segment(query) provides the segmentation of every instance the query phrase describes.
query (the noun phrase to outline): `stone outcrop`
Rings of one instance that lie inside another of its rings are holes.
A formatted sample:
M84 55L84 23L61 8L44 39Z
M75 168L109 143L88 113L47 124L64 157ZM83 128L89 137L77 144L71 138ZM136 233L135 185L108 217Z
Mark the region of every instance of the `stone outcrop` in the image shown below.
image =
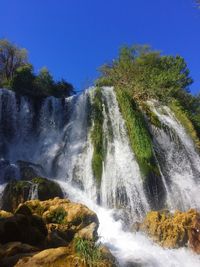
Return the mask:
M82 204L72 202L67 199L54 198L47 201L31 200L19 205L14 213L4 211L0 211L0 266L5 267L18 266L35 267L40 266L77 267L99 266L106 267L112 267L116 266L115 259L106 247L97 245L95 243L98 237L97 232L99 222L96 214L92 211Z
M19 204L24 202L31 198L32 194L34 194L33 189L34 191L34 186L36 187L37 191L37 195L36 197L41 200L45 200L56 197L63 197L63 195L62 191L60 187L56 182L40 177L36 177L32 179L27 181L23 180L14 180L9 182L5 188L3 193L2 200L2 207L1 205L2 210L10 211L12 212L17 208Z
M157 242L161 245L167 248L177 248L185 246L189 246L192 249L197 253L200 253L200 213L192 208L190 211L184 212L177 211L173 214L166 210L162 211L152 211L147 214L144 223L140 224L139 229L143 231L149 235L153 240Z

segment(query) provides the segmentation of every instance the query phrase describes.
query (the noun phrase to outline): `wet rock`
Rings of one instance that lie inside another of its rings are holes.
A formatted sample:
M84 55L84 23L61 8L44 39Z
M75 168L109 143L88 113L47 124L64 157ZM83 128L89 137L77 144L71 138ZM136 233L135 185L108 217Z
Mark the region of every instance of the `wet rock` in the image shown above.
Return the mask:
M189 238L189 245L193 250L194 251L199 254L200 254L200 213L199 216L194 218L192 222L191 228L190 228L188 232Z
M17 241L33 245L41 244L45 239L47 235L47 229L43 221L40 217L36 216L26 216L22 214L16 214L11 217L5 218L0 218L0 243L5 244L5 243Z
M157 242L161 245L168 248L177 248L189 245L188 244L188 240L190 246L195 252L200 253L200 233L199 235L200 229L200 213L193 209L183 212L177 211L173 214L168 211L152 211L147 214L144 222L140 226L140 230L145 232Z
M107 248L103 246L96 245L97 234L97 230L99 222L96 214L84 205L71 202L67 199L54 198L46 201L32 200L19 205L14 214L10 217L10 213L0 219L0 243L4 244L0 246L0 266L4 267L19 266L32 266L56 266L60 267L75 266L85 267L92 266L113 267L117 266L115 259ZM80 242L86 247L79 249L76 242ZM87 256L85 253L85 248L87 251Z
M75 236L76 237L83 238L81 239L93 240L97 239L98 235L97 236L97 231L98 227L96 223L94 222L89 225L78 231Z
M2 198L2 207L0 207L4 210L13 212L18 206L21 203L23 203L32 197L36 197L41 200L45 200L56 197L63 197L63 195L62 191L60 187L56 182L40 177L36 177L29 181L20 180L20 181L15 180L8 183L4 190ZM34 186L36 186L36 191L34 196L32 191Z
M42 216L46 223L50 225L48 228L49 232L56 231L58 235L64 239L65 241L70 242L73 236L80 231L80 235L84 235L91 239L96 239L97 235L97 231L99 223L97 216L95 213L82 204L70 202L68 199L63 199L56 198L45 201L38 201L36 200L28 201L25 203L32 211L34 213Z
M27 244L24 244L20 242L10 242L0 247L0 266L3 267L10 267L15 265L20 258L26 257L32 255L40 250L36 247L31 246Z

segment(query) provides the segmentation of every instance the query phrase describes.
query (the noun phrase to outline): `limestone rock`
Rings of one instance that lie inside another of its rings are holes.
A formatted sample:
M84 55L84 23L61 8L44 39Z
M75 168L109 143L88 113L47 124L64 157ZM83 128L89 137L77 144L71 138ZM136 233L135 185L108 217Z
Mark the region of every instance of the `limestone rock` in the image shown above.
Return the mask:
M147 214L145 220L140 226L140 230L145 232L157 242L161 245L168 248L177 248L189 245L188 244L188 240L190 246L195 252L200 253L200 213L193 209L185 212L176 211L173 215L167 211L152 211Z
M40 177L36 177L28 181L22 180L14 180L9 182L5 188L3 193L2 200L2 207L0 207L4 210L13 212L18 206L21 203L23 203L29 199L30 199L31 195L31 191L34 185L38 186L37 187L37 194L38 199L43 200L45 200L56 197L63 197L63 195L62 191L60 187L56 182Z
M5 218L1 218L0 221L0 243L4 244L8 242L20 241L21 242L33 245L36 245L41 243L44 242L45 238L47 234L47 229L43 221L40 217L36 216L26 216L22 214L16 214L11 217Z

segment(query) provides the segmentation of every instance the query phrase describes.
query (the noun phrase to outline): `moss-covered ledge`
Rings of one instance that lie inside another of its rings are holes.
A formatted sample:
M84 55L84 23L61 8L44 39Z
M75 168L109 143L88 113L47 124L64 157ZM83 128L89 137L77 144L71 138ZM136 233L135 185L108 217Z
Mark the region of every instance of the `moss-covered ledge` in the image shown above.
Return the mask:
M143 180L144 187L146 191L150 203L152 207L157 208L161 207L165 200L165 191L157 161L155 157L153 145L152 138L148 125L147 121L145 119L143 112L138 105L128 93L127 91L120 88L116 88L115 90L119 106L126 125L127 131L129 138L131 147L138 163ZM155 192L159 192L159 194L155 196Z
M91 140L94 148L92 160L92 168L94 176L99 186L100 186L102 174L103 166L104 153L103 142L103 123L104 119L103 114L103 101L101 89L100 87L97 87L94 92L94 94L92 104L92 121Z
M200 151L200 140L192 122L191 121L189 117L189 115L179 103L178 101L174 99L174 100L169 103L169 106L172 111L174 114L176 118L182 125L185 129L188 134L192 139L197 149Z

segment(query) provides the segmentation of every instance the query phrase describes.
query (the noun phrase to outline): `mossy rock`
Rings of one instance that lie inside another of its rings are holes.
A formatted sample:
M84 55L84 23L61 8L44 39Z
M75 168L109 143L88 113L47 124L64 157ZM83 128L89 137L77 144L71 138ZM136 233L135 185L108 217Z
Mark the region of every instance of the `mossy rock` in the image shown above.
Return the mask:
M63 193L58 183L55 182L51 180L45 178L39 177L37 177L31 180L34 184L39 184L38 189L38 199L41 200L47 200L52 198L57 197L63 198Z
M14 180L8 183L3 193L2 200L2 204L1 208L6 211L10 211L12 212L17 208L20 203L23 203L31 198L31 190L33 185L38 185L37 192L37 196L39 200L47 200L56 197L63 197L63 195L62 191L60 187L56 182L40 177L36 177L29 181L25 181L19 180L21 181Z
M166 210L162 211L152 211L147 214L145 220L140 226L140 230L144 231L157 242L161 245L168 248L177 248L182 247L187 245L189 238L189 234L193 225L194 220L200 216L200 214L195 210L191 209L190 211L184 212L177 211L173 214Z

